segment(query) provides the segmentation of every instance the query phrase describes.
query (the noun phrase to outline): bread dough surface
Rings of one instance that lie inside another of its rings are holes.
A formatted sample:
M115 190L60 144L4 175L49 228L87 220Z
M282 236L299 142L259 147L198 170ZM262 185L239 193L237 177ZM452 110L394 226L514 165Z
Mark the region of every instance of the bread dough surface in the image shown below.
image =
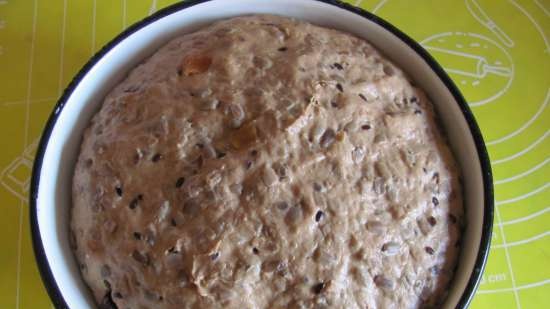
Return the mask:
M414 87L404 73L365 41L351 35L283 17L258 15L223 20L196 32L173 39L129 73L128 77L109 93L85 133L73 181L72 244L84 278L101 308L358 308L431 308L443 300L458 258L463 206L458 168L435 121L433 107L421 90Z

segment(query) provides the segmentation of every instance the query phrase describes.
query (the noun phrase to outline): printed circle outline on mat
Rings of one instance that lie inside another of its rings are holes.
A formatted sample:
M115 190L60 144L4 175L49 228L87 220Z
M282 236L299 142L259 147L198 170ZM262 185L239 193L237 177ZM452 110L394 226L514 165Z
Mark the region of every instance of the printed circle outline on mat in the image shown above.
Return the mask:
M526 147L521 150L518 151L513 154L500 159L493 160L491 161L491 165L493 166L507 162L518 158L529 152L535 148L545 140L550 133L550 129L543 134L530 144Z
M545 238L549 236L550 236L550 231L547 231L540 233L530 237L523 239L517 241L509 242L505 244L492 245L490 249L503 249L518 246L529 244Z
M447 72L455 81L460 82L460 87L462 91L469 93L470 99L468 103L471 107L479 106L492 102L504 94L510 88L514 78L515 66L512 58L509 52L502 46L494 40L481 34L461 32L446 32L430 36L420 42L423 47L438 60ZM486 90L480 91L468 91L472 88L477 88L485 86ZM472 99L471 96L476 92L482 94ZM496 56L494 55L497 50L501 53ZM453 47L447 46L449 42Z
M489 140L484 143L488 146L492 146L503 142L512 138L521 133L527 129L536 121L545 110L550 100L550 88L548 88L547 93L544 100L535 113L535 114L520 127L512 132L506 135L494 140Z
M548 182L543 185L531 190L531 191L522 194L514 197L503 200L499 200L495 202L495 205L499 206L507 204L510 204L518 202L535 195L544 193L546 189L550 186L550 182L549 184Z

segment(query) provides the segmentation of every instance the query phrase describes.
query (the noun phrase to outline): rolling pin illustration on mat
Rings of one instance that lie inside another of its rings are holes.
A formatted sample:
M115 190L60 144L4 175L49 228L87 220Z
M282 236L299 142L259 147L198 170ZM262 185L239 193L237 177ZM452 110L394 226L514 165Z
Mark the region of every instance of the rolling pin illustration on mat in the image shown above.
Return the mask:
M448 72L481 79L489 74L493 74L506 77L510 76L512 74L512 70L508 67L491 65L484 57L441 48L427 46L426 48L438 61L442 63L446 71Z

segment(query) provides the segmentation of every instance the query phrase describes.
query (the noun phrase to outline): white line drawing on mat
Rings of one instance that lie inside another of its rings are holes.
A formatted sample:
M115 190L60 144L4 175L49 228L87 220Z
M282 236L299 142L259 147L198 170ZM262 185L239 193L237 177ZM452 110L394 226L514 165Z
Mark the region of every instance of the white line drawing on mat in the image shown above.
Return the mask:
M36 150L38 141L36 141L27 147L22 155L14 159L0 174L0 184L23 202L26 202L29 190L30 174L34 157L34 153Z
M544 160L540 163L526 171L507 178L496 180L494 181L494 185L499 185L505 183L511 182L529 175L530 174L538 170L543 167L550 161L550 157Z
M550 130L547 130L544 134L531 144L527 147L520 151L514 154L504 158L492 161L491 163L493 166L499 164L515 159L523 155L528 152L534 148L539 144L546 139L546 137L550 134Z
M30 108L30 104L32 91L33 71L34 61L37 23L38 7L38 0L33 1L32 35L29 56L29 65L27 79L26 104L25 109L25 118L23 146L22 155L20 159L32 161L37 143L36 141L29 144L29 130ZM26 211L25 205L26 203L26 194L24 194L25 199L20 199L19 216L19 229L17 239L17 256L16 279L16 309L20 309L21 295L21 271L22 265L21 261L22 251L23 229L23 212ZM28 191L28 184L30 177L29 172L27 175L27 186L24 188Z
M127 0L123 0L122 3L122 28L123 30L126 29L127 25L127 21L126 23L127 17Z
M14 101L10 101L0 102L0 106L5 106L5 107L14 105L18 105L30 103L30 104L47 102L54 101L55 101L59 98L55 97L50 97L52 98L47 98L31 100L27 101L28 100Z
M0 19L0 30L5 28L6 26L6 21L2 19ZM3 55L4 51L3 45L2 47L0 44L0 56ZM1 4L7 4L7 2L3 3L0 3Z
M534 213L520 218L499 223L499 225L503 225L502 226L515 224L527 221L531 219L533 219L544 214L549 211L550 211L550 207L546 207L546 208L540 211L538 211Z
M29 131L30 109L30 103L32 92L33 72L35 57L35 49L38 9L38 0L33 0L33 6L32 33L29 56L29 64L27 80L27 84L26 99L27 103L25 107L25 119L24 132L23 147L26 147L21 151L23 152L22 157L32 162L38 142L37 141L29 143ZM27 199L20 201L19 214L19 224L17 252L16 285L16 309L20 309L21 295L21 273L22 265L21 261L22 251L23 229L23 212L27 210L24 206ZM30 180L30 173L26 175ZM26 189L28 192L28 180L27 181L27 185Z
M449 61L449 63L454 62L454 67L451 63L451 67L445 68L445 71L461 75L473 77L479 79L483 78L488 74L495 74L501 76L508 77L512 75L512 71L511 68L502 66L490 65L488 61L484 57L467 53L464 53L446 49L427 46L426 49L434 56L439 59L446 57L452 58L456 61Z
M534 19L524 8L514 1L513 0L509 0L509 2L521 11L533 24L541 36L545 44L546 48L545 52L550 54L550 44L542 28Z
M511 242L504 244L504 243L499 245L491 246L491 248L497 249L502 248L506 248L525 244L530 243L543 238L549 235L550 235L550 231L547 231L542 233L526 239L518 241L512 242Z
M92 17L92 28L91 37L92 35L91 42L91 55L93 55L95 51L96 37L96 25L97 5L97 1L95 0L93 0Z
M549 187L550 183L547 183L529 192L519 196L512 198L500 201L496 201L495 205L502 205L516 202L524 199L537 194L543 191Z
M505 258L509 274L510 274L510 279L512 287L514 290L514 296L517 308L521 308L521 304L520 301L519 296L516 290L516 283L514 274L512 266L512 263L507 244L506 237L503 226L502 225L498 225L500 234L501 234L502 240L502 244L504 247ZM495 207L495 211L496 217L498 223L502 222L499 207ZM493 246L491 246L492 250Z
M61 33L60 54L59 60L60 62L59 68L58 85L58 94L60 95L63 89L63 79L64 57L64 50L65 42L66 26L67 0L64 0L63 5L63 9L62 26Z
M475 19L492 32L502 43L508 47L513 47L515 44L511 38L489 17L487 13L479 4L476 0L465 0L466 7Z
M472 98L468 105L473 107L483 105L491 102L498 98L507 92L510 88L515 76L515 66L513 60L509 51L498 42L481 34L461 32L443 32L428 37L421 41L422 45L441 63L445 70L461 82L463 91L468 87L486 87L481 91L476 91L478 97ZM484 84L485 79L489 81Z
M151 5L149 9L149 14L147 15L151 15L157 11L157 0L152 0Z
M372 12L375 13L387 2L387 0L383 0L381 1L373 8Z
M543 11L545 15L550 17L550 11L544 7L544 4L540 3L539 0L534 0L535 4Z
M458 75L453 74L453 78L455 78L457 83L461 89L465 89L469 99L472 107L489 103L489 101L497 99L500 96L504 97L505 96L514 89L514 83L512 82L507 91L488 99L485 97L489 97L489 93L485 93L483 87L484 85L482 81L480 84L475 81L470 81L466 79L461 80ZM540 42L547 46L542 51L550 54L550 49L548 46L548 38L544 34L545 28L538 24L529 13L527 10L523 9L523 7L512 0L508 0L507 2L501 4L507 5L506 10L507 13L514 13L513 11L517 10L520 11L520 14L515 13L515 15L525 16L528 20L522 24L528 25L533 24L534 30L539 33L542 38L544 42ZM372 6L374 11L379 13L385 9L388 10L383 12L390 12L390 1L386 0L380 0L375 2ZM485 15L489 16L489 20L497 16L492 16L494 12L489 10L493 7L485 7L486 1L476 0L476 3L482 4L483 6L482 10L485 10ZM499 19L499 23L498 26L501 27L501 30L506 31L506 35L516 44L519 44L514 36L508 31L507 24L501 24ZM503 47L508 51L512 51L503 43L501 43L499 39L497 39L491 31L489 36L498 42ZM465 12L470 15L472 13L468 12L467 5L464 4L466 0L463 0L462 4ZM488 85L496 89L496 85L488 80ZM463 45L470 47L482 47L481 45L477 46L477 42L472 45ZM395 5L391 9L395 9L399 7ZM518 78L517 71L514 77L514 78ZM470 10L472 10L472 4L470 1ZM478 18L483 17L478 12ZM501 65L495 61L494 65ZM533 5L534 9L538 9L537 7ZM544 1L540 1L538 2L545 3ZM543 86L543 90L547 87ZM467 91L469 87L471 91ZM483 100L486 102L479 102ZM500 139L498 136L496 139ZM474 19L473 15L471 18ZM488 28L487 31L490 31ZM480 26L483 24L479 24ZM495 77L493 81L496 79ZM506 39L503 40L507 41Z
M514 291L526 289L545 285L550 283L550 279L547 279L542 281L534 283L524 285L513 288L507 288L491 290L479 290L478 289L477 294L487 294L498 293Z
M541 105L537 111L532 117L531 119L530 119L518 129L503 137L499 138L498 139L486 142L486 145L489 146L497 144L505 141L519 134L530 126L542 113L544 111L550 100L550 88L548 88L547 94L544 101Z

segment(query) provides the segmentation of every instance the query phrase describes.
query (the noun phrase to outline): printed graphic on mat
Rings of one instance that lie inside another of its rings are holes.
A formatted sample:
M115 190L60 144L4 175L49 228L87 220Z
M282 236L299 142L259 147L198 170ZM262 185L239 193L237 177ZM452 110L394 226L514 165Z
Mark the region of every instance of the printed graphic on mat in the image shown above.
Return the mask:
M511 57L507 50L499 43L485 36L476 33L449 32L434 35L420 42L439 62L455 81L459 83L462 91L472 93L469 98L470 106L482 105L493 101L507 91L512 83L514 75L514 65ZM470 87L481 88L476 91L469 90Z
M0 184L6 188L10 192L19 198L22 202L26 202L28 198L29 190L30 176L34 157L38 142L38 140L36 140L27 147L22 155L16 158L5 168L0 173Z

